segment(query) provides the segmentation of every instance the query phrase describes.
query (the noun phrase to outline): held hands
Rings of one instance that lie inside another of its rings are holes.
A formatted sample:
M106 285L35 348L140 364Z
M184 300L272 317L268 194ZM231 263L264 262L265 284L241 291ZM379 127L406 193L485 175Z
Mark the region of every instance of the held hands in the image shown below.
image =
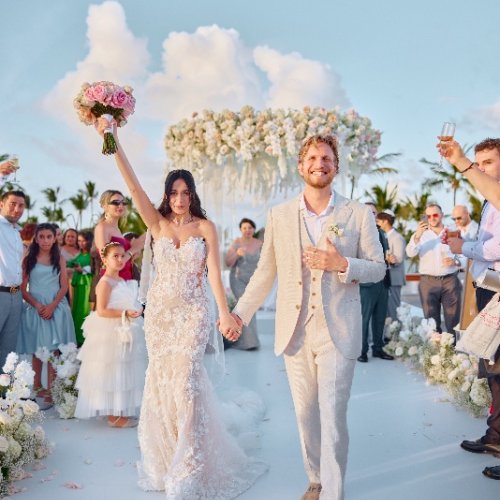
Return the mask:
M340 272L345 272L348 266L348 262L346 258L341 255L333 244L327 238L326 242L327 250L321 250L316 247L306 247L303 256L303 261L306 266L311 269L319 269L325 271L331 272L335 271Z
M129 318L133 318L131 319L137 318L142 315L142 311L132 310L126 310L126 316Z
M232 312L231 314L225 314L217 321L217 325L221 333L227 340L234 341L238 340L241 334L242 329L243 325L241 318Z

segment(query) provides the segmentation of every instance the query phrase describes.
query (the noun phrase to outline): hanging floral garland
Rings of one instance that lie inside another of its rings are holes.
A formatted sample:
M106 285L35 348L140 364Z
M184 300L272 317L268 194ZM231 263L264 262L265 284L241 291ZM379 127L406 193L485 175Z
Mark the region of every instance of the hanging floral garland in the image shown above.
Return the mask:
M191 119L185 119L167 129L165 145L171 168L187 168L201 179L210 183L216 188L217 182L228 181L230 186L241 189L261 199L267 199L273 192L295 187L299 182L297 171L297 156L303 139L314 134L334 134L340 141L340 167L350 176L357 178L374 163L381 140L381 132L373 128L369 119L352 110L342 113L338 109L330 110L305 107L302 111L289 109L268 109L258 112L250 106L245 106L238 112L224 110L220 112L205 110L199 114L194 112Z

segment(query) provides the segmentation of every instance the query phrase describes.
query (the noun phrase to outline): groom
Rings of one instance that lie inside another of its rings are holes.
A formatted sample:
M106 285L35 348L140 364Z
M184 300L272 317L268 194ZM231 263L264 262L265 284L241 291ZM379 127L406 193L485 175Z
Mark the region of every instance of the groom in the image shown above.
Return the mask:
M347 410L356 358L361 350L361 313L359 282L377 282L383 279L385 272L384 259L374 219L367 206L345 198L332 189L332 183L339 170L338 144L333 136L315 135L305 140L298 155L298 171L305 183L303 192L299 197L272 208L268 214L264 242L258 267L233 312L246 325L270 292L276 275L278 280L275 345L275 355L283 354L296 413L304 463L310 484L302 500L329 499L343 499L343 485L348 451Z

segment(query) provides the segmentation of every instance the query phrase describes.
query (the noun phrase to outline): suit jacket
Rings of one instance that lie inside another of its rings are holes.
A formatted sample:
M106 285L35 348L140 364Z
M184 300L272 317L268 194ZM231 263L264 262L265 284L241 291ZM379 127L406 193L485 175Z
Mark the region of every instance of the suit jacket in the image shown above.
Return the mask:
M405 253L406 246L406 242L403 236L395 230L393 230L387 234L387 238L390 252L394 255L399 263L390 266L391 286L403 286L406 282L406 276L404 263L406 252Z
M383 254L374 219L368 207L335 193L335 206L317 246L325 250L327 237L333 242L338 250L348 261L349 265L346 273L320 271L318 277L321 281L321 302L323 306L323 314L333 342L345 357L355 360L361 349L361 313L359 289L359 282L377 282L384 278L385 270ZM276 275L278 279L276 315L275 354L279 355L285 350L296 328L302 326L297 324L303 298L302 273L302 249L300 235L300 220L299 197L269 209L266 226L264 242L259 263L243 295L238 302L234 310L247 325L272 288Z
M385 257L389 248L388 241L383 230L377 227L378 232L379 240L382 247L384 257ZM391 278L389 268L387 261L385 261L386 265L386 269L384 277L382 281L383 281L385 287L388 288L391 286ZM369 282L371 283L360 283L360 287L366 288L372 287L378 283Z

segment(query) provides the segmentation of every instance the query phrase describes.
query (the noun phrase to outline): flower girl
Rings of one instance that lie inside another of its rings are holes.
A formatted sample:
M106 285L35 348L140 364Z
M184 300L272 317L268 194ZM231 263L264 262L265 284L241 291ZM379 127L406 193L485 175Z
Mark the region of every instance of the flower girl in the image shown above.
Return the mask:
M38 396L45 397L47 404L52 404L50 392L52 383L55 378L55 370L49 362L48 375L47 390L43 389L41 380L43 362L34 355L37 350L44 347L57 355L59 345L75 341L75 333L70 309L66 297L68 285L65 260L60 254L59 247L56 241L56 229L51 223L41 223L36 228L34 238L23 261L23 279L21 287L23 298L25 302L21 319L21 326L16 349L19 354L33 354L32 365L35 373L34 388Z
M78 356L81 361L81 366L76 384L79 393L75 416L79 418L86 418L108 415L108 425L114 427L133 427L137 425L136 416L141 405L147 359L143 330L142 307L137 301L138 285L135 280L124 281L118 274L125 264L125 249L119 242L112 242L105 245L101 251L102 259L106 269L96 288L96 310L87 317L82 326L85 340Z

